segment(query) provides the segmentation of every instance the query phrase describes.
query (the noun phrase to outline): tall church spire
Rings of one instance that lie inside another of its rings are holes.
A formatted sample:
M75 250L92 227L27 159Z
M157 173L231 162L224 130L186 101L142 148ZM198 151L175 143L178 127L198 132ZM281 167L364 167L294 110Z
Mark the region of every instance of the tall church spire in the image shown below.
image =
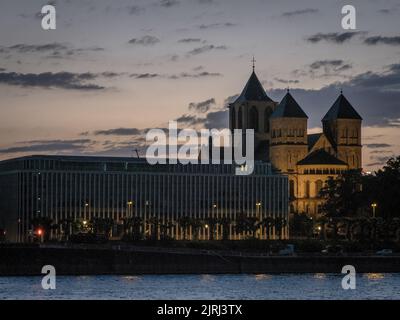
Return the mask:
M254 56L253 54L252 63L252 69L253 73L255 70L255 63L256 61Z

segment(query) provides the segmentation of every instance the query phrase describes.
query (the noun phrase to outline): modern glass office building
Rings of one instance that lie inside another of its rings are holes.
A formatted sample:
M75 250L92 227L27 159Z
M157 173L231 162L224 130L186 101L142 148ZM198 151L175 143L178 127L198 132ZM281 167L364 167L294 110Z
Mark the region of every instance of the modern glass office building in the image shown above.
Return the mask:
M171 238L182 239L184 234L194 232L190 226L184 231L179 221L183 216L204 221L225 218L229 223L217 224L212 239L221 239L225 228L229 228L229 239L243 239L249 235L244 232L237 232L235 222L239 216L257 217L260 221L268 217L281 218L288 222L288 180L286 176L273 173L270 164L264 162L256 163L254 173L247 176L235 175L235 167L231 165L198 165L166 164L150 165L143 159L136 158L69 156L28 156L0 162L0 228L6 229L8 241L25 242L32 229L31 221L36 217L49 217L56 224L64 219L85 220L96 218L111 218L117 227L125 218L142 217L144 233L149 233L151 225L146 222L155 217L165 223L171 223L168 233ZM288 238L288 225L283 223L282 230L260 227L258 237L263 239L276 237L277 233L284 238ZM205 222L198 232L198 239L210 239L210 228ZM113 228L113 236L118 236L119 228ZM57 237L58 230L54 229L52 236Z

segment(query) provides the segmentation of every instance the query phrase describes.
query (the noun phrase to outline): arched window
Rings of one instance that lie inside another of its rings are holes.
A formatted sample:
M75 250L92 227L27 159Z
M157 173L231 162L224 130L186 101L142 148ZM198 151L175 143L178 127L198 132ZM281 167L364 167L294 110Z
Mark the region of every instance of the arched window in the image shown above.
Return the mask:
M266 108L264 112L264 132L269 133L270 129L270 116L272 113L272 112L270 108Z
M316 196L318 197L320 192L323 187L323 182L322 180L318 180L315 182L316 192Z
M243 122L242 111L242 107L239 107L238 116L238 124L237 128L239 129L243 129Z
M305 182L304 194L305 198L309 198L310 196L310 182L308 181Z
M290 180L289 183L289 193L291 201L293 198L294 200L294 180Z
M232 108L231 111L231 128L235 129L236 127L237 129L236 120L236 112L235 108Z
M254 129L257 133L258 129L258 112L256 107L254 106L253 106L250 111L250 120L249 122L250 128Z

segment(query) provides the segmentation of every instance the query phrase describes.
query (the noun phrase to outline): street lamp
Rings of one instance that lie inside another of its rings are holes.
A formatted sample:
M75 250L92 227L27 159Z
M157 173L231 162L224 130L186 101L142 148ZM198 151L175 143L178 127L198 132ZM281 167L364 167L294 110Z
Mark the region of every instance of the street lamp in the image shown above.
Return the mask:
M128 216L130 219L132 215L131 212L131 208L133 204L133 201L129 201L127 202L128 208Z
M261 202L256 202L256 214L257 218L259 221L260 222L261 220L260 214ZM261 224L260 224L258 229L259 237L260 239L262 236L262 228Z
M375 218L376 209L377 205L378 204L374 202L374 203L371 204L372 209L373 213L373 218Z

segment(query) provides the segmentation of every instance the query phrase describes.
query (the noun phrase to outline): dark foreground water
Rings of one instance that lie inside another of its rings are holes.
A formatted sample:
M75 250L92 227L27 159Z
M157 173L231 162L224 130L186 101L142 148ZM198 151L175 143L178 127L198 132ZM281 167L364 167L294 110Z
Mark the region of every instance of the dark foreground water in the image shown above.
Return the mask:
M356 290L343 290L341 284L343 275L339 274L293 274L271 275L266 274L254 275L156 275L134 276L57 276L56 290L43 290L41 284L42 277L0 277L0 299L141 299L264 299L400 299L400 274L383 274L370 273L356 276Z

